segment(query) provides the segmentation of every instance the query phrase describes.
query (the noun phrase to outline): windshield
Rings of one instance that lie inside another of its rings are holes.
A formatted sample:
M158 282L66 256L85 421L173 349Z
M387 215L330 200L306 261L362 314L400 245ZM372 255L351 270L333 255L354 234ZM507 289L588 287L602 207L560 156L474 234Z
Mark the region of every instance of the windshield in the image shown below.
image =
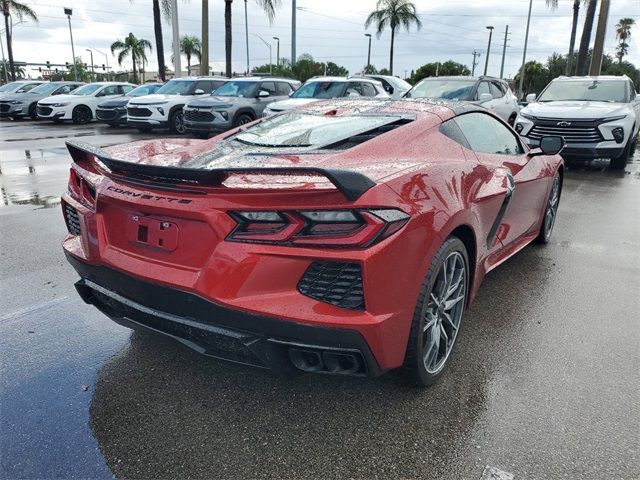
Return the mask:
M300 113L287 113L261 122L236 135L233 139L244 144L267 147L306 147L327 145L398 120L396 116L337 116L315 115Z
M291 96L293 98L315 98L326 99L341 97L346 82L334 82L328 81L320 82L316 81L314 82L307 83L294 92Z
M90 95L96 91L104 85L100 84L89 84L84 86L77 89L71 93L71 95L84 96Z
M471 92L475 84L475 80L430 79L430 78L420 82L407 93L407 98L429 98L453 100L466 100L470 98Z
M0 93L6 92L10 92L14 90L19 88L23 83L24 82L10 82L0 87Z
M47 94L55 90L59 87L61 86L61 84L55 83L45 83L47 84L42 84L31 90L31 93L38 94Z
M245 97L249 97L254 96L254 91L256 86L258 82L250 81L227 81L210 95L215 96L224 96Z
M151 94L156 92L161 86L159 85L152 84L150 85L143 85L133 89L124 96L128 97L137 97Z
M196 82L184 80L170 80L170 81L157 90L155 93L159 94L178 95L187 95L191 94L191 90L195 83Z
M562 81L550 83L542 93L537 101L539 102L560 101L595 101L625 103L627 102L627 95L624 81L611 80L609 81L585 80L579 81Z

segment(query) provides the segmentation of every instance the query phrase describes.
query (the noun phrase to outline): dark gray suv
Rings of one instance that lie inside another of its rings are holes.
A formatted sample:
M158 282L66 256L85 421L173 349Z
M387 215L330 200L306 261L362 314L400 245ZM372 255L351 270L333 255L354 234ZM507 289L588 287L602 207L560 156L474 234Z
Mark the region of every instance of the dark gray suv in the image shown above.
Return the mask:
M229 80L216 90L208 97L191 100L184 107L184 123L187 132L199 137L206 137L211 133L221 132L250 122L261 117L265 107L272 102L285 99L300 86L300 81L286 78L264 77L245 77Z

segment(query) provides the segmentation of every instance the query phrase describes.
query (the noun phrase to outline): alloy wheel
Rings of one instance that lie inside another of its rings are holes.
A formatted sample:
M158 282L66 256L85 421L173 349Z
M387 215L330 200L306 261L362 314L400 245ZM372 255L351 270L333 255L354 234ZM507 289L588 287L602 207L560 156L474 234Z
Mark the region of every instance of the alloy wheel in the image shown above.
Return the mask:
M467 270L465 260L460 252L455 251L449 254L441 265L430 293L424 316L423 329L423 361L426 371L431 374L439 372L444 366L454 345L462 319L467 292Z
M560 180L558 174L554 178L545 213L544 224L544 235L547 240L550 236L556 219L559 202L560 184Z
M176 132L180 134L184 134L186 130L183 120L183 113L179 113L174 116L174 127Z

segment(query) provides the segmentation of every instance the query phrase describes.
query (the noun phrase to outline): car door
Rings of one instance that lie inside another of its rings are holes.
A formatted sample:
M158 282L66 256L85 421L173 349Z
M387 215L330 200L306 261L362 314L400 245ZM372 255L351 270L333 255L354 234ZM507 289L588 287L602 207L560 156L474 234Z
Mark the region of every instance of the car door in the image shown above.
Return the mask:
M497 226L496 239L506 246L532 232L536 232L546 200L549 186L548 165L544 156L530 157L518 137L504 124L489 114L482 112L472 112L455 117L455 121L467 140L470 147L475 153L480 163L491 170L506 169L513 180L513 191L509 198L505 198L507 205L504 215Z
M97 91L93 97L88 97L86 102L82 102L88 104L92 110L95 116L95 109L97 106L97 104L107 99L116 97L121 95L117 85L108 85Z
M257 118L261 116L263 111L269 103L273 102L275 97L277 96L276 86L274 81L263 81L260 85L256 92L256 100L254 106L254 110ZM263 97L260 96L260 92L265 91L269 93L269 96Z
M490 109L504 120L508 121L511 111L508 98L506 95L506 89L500 83L496 81L492 81L489 85L493 100L489 102L491 106Z

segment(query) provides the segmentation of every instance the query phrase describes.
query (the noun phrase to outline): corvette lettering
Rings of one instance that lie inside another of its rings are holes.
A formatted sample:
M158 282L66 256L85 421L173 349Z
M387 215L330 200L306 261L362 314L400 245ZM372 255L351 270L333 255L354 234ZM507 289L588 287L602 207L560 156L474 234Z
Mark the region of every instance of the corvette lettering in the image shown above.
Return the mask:
M123 195L133 198L138 198L148 200L162 201L166 201L170 203L174 203L187 204L193 201L188 199L183 199L172 197L161 196L145 194L140 193L122 189L117 187L112 186L108 186L107 190Z

